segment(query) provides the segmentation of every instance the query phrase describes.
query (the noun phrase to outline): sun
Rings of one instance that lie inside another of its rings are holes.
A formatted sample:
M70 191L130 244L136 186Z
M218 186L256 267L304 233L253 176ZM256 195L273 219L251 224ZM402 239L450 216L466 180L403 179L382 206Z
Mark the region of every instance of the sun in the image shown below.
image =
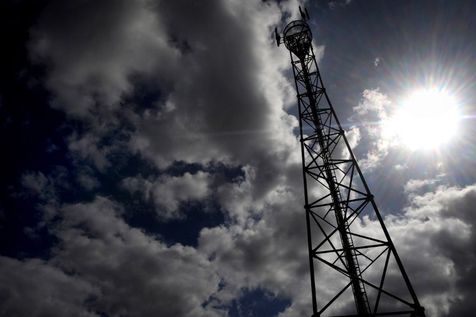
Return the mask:
M436 149L454 139L458 132L460 115L458 104L454 96L445 91L434 88L428 89L420 89L413 92L406 98L401 103L390 118L383 123L383 132L386 137L391 139L395 142L403 145L412 150L421 150Z

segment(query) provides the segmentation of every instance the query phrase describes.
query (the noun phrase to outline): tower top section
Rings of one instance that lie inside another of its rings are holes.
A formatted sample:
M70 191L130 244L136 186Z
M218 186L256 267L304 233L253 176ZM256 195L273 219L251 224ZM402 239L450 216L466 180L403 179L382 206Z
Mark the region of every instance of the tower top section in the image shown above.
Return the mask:
M289 23L285 28L283 32L283 41L287 49L296 55L300 59L307 55L311 46L312 40L312 34L310 29L307 23L303 20L296 20Z
M293 53L300 59L304 58L309 52L310 48L312 44L312 34L309 26L306 21L310 18L306 8L303 12L300 6L299 8L300 13L302 19L293 21L288 24L284 29L282 36L278 34L277 29L275 29L275 33L277 45L284 43L287 49Z

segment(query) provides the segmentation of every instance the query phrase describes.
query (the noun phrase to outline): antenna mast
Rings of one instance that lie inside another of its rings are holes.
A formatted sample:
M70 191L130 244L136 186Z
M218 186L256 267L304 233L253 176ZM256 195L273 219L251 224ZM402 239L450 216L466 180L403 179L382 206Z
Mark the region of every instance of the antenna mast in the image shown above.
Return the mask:
M309 254L313 317L328 316L394 316L425 317L424 309L420 304L368 186L359 167L323 84L312 46L312 34L308 24L309 16L308 12L299 8L301 19L290 22L281 35L275 28L275 36L277 45L284 43L290 54L298 100L303 177L308 248ZM364 230L363 216L378 223L378 228Z

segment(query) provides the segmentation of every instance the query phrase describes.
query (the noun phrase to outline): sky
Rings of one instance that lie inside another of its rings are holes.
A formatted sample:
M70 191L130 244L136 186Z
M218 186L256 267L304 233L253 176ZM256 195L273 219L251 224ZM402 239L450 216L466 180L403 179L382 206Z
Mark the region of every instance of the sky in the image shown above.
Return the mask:
M298 4L307 6L314 46L324 83L394 242L428 317L474 316L476 291L476 148L475 135L476 95L476 3L468 0L401 1L347 0L340 1L176 0L70 0L7 0L0 2L0 149L0 316L275 316L286 317L311 316L311 303L296 100L288 52L275 44L273 31L298 17ZM375 221L365 218L361 223L363 230L372 230Z

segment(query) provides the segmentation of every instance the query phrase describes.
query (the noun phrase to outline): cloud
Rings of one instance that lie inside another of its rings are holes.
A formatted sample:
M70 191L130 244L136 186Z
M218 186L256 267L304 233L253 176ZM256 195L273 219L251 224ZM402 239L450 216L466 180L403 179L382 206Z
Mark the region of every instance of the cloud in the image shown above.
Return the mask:
M307 259L303 226L305 213L299 208L300 190L291 180L292 186L277 188L266 196L257 210L242 223L203 229L200 236L198 249L176 245L167 247L155 238L127 225L121 218L126 211L109 199L98 197L93 202L64 205L59 212L61 219L54 229L59 241L52 258L47 262L38 260L18 261L3 257L1 268L8 272L12 269L23 276L33 276L51 292L52 303L64 303L59 307L74 307L78 315L91 316L99 312L143 316L153 315L206 316L221 315L220 311L212 307L227 304L244 288L264 288L279 296L292 299L292 304L280 316L297 316L310 311ZM403 216L386 216L385 221L415 287L430 316L453 316L454 311L461 316L471 316L473 307L471 301L474 296L470 281L476 272L472 246L476 241L473 227L476 220L471 208L476 198L476 184L465 188L439 187L434 191L412 196ZM4 287L24 293L30 284L8 274L2 274ZM31 304L43 307L38 311L47 311L49 303L42 300L45 291L31 288ZM373 231L378 224L367 218L362 224L362 230ZM13 312L22 307L9 294L9 307ZM74 287L68 287L69 292L59 292L58 279L66 285L73 283ZM238 195L230 206L243 207L237 203L243 196ZM235 183L236 189L245 190L244 184ZM329 282L320 278L320 284Z
M93 176L89 174L85 171L81 171L83 172L78 173L77 178L78 183L85 189L90 191L100 186L100 184L98 180Z
M362 94L362 98L358 105L352 109L360 115L364 115L369 114L374 115L373 119L379 119L387 117L387 108L391 103L387 96L379 91L379 89L372 90L366 89Z
M358 127L354 126L347 131L346 132L346 137L349 143L349 145L353 150L358 145L361 139L360 129ZM343 149L344 153L343 151L344 154L348 152L347 151Z
M33 192L38 194L46 192L49 181L46 177L42 172L27 172L22 175L21 184L22 182L23 187L27 188Z
M93 285L100 291L100 295L89 304L97 311L103 311L110 315L145 316L211 316L216 315L204 307L207 300L218 288L219 278L213 271L209 262L192 248L179 245L167 247L152 237L146 235L140 230L129 227L120 217L124 211L115 203L105 198L97 197L92 203L65 205L62 209L62 220L56 231L60 241L55 257L51 261L56 265Z
M133 193L138 192L142 194L145 200L151 200L156 206L156 211L159 217L165 220L184 217L184 215L180 210L180 204L191 201L199 201L204 199L212 193L210 188L212 180L211 176L207 173L200 171L194 174L186 173L181 176L162 176L154 180L147 180L140 177L130 177L123 180L122 184L124 188Z
M69 138L69 148L75 157L88 161L101 171L111 166L109 157L119 146L108 145L108 130L127 130L123 136L130 146L129 150L156 163L159 169L165 169L175 161L194 163L224 162L233 166L253 165L262 185L257 187L264 192L273 184L283 161L295 161L298 157L298 144L293 132L298 121L284 110L295 101L292 85L282 74L289 66L287 51L275 47L271 34L284 12L296 13L297 4L293 1L279 3L255 1L212 1L201 3L138 0L140 1L107 1L95 5L91 2L52 2L46 9L32 33L31 54L36 61L48 64L47 85L55 97L54 107L64 110L67 114L92 122L83 133L76 132ZM131 99L138 90L139 82L155 82L156 96L143 105L136 105ZM126 150L121 143L118 148Z
M173 35L176 42L187 44L187 50L183 49L173 88L159 104L159 108L144 114L136 122L137 131L131 139L131 147L157 163L163 169L175 160L205 163L212 161L222 161L231 164L242 164L263 165L258 174L265 168L264 163L270 167L276 159L285 159L290 156L290 148L295 148L296 144L292 129L297 126L297 120L285 112L286 103L294 102L292 87L281 73L289 64L288 57L284 49L277 49L270 36L274 27L279 24L281 12L275 3L258 3L254 1L223 3L215 0L191 9L189 1L176 1L159 3L160 18L164 21L165 28ZM212 32L219 24L221 32ZM191 16L199 15L202 19L195 19ZM181 76L183 71L187 76Z
M376 57L374 60L374 66L377 67L378 67L381 61L381 58L380 57Z
M29 259L21 261L5 257L0 257L0 289L2 305L2 313L7 315L54 316L72 315L77 316L121 315L135 316L217 316L221 313L212 307L207 307L208 299L217 291L220 280L210 262L193 248L179 245L166 246L154 238L145 234L141 230L130 227L120 218L123 211L119 205L105 198L98 197L90 203L63 205L58 213L61 221L51 228L59 240L49 260ZM24 304L27 299L28 305Z
M59 198L57 192L60 187L67 188L70 186L65 179L67 177L68 171L62 166L57 166L47 175L40 171L27 171L22 174L20 181L21 184L26 191L22 193L30 198L36 198L43 202L48 202L55 201Z
M93 297L98 295L98 290L90 284L76 277L65 273L61 270L39 259L27 259L22 261L2 256L0 256L0 301L1 303L0 314L6 316L30 316L34 317L38 316L79 316L90 317L99 315L84 308L86 303Z
M240 288L264 288L285 298L290 298L292 303L280 316L298 316L310 311L310 294L304 232L300 229L304 221L304 213L297 208L300 200L300 188L297 182L289 187L277 187L262 200L249 202L252 179L252 173L241 183L231 184L225 197L226 207L237 219L234 225L203 229L199 241L199 251L207 255L216 266L226 285L216 296L225 302L237 294ZM402 215L386 215L384 220L421 302L431 316L453 316L452 312L461 310L461 316L471 316L473 290L468 282L475 273L474 259L476 253L471 251L475 236L473 227L475 222L471 208L476 198L476 185L464 188L426 187L431 181L413 181L406 187L411 190L408 203ZM358 225L362 231L375 236L380 226L376 220L366 218ZM393 267L389 273L385 288L398 292L397 274ZM332 288L335 281L326 280L321 274L318 280L320 289Z
M37 61L48 63L50 69L46 86L56 95L54 106L65 111L69 114L82 117L118 108L122 97L130 93L133 88L129 78L136 73L148 74L155 72L166 78L170 74L168 70L174 62L177 50L169 45L162 26L151 8L151 1L124 1L103 1L99 3L92 1L53 1L48 4L32 33L33 39L30 45L32 58Z
M80 158L80 159L88 161L92 163L98 170L103 171L108 167L110 167L110 163L108 159L108 155L111 151L111 148L106 146L100 146L100 136L92 133L87 133L81 136L74 135L69 138L69 142L68 147L70 151L76 159Z
M351 0L332 0L328 2L328 5L330 9L335 9L340 7L344 7L348 5L353 1Z
M224 282L224 288L215 296L221 301L225 303L238 294L240 289L266 289L278 296L292 299L292 305L286 309L285 316L295 316L308 312L310 300L308 280L308 263L305 233L302 229L305 223L305 219L299 192L302 185L291 180L288 187L285 181L260 200L253 200L249 198L253 196L250 192L254 188L248 183L253 181L252 176L240 184L231 184L226 193L221 193L226 204L224 206L232 216L234 220L230 225L203 229L200 234L198 250L202 253L207 255L215 265Z
M418 192L435 184L438 182L438 179L410 179L404 186L404 190L407 194L408 193Z
M389 151L393 145L392 140L381 136L384 132L383 126L388 118L389 116L389 109L391 102L389 98L385 94L380 92L379 89L372 90L366 89L362 94L362 98L357 106L353 108L354 111L357 115L357 119L362 126L361 132L364 132L370 141L368 147L369 147L366 158L360 161L359 165L364 169L370 170L375 168L380 165L384 158L388 155Z
M405 210L405 218L395 219L389 223L389 229L404 260L429 315L436 316L471 316L474 312L475 306L471 299L475 297L474 289L467 283L476 277L476 268L475 264L476 253L472 247L476 241L476 234L474 227L476 220L472 207L476 200L476 184L463 188L441 186L433 191L411 197L410 204Z
M104 139L125 121L124 128L132 126L129 143L130 150L155 163L159 170L164 170L176 161L195 163L221 162L228 166L241 167L248 173L242 182L216 184L220 202L232 220L229 225L213 228L212 233L223 227L223 242L228 237L242 245L235 261L255 270L248 276L257 276L272 263L271 253L265 253L254 265L250 250L254 246L282 253L280 263L296 254L293 235L302 219L294 216L294 199L287 192L301 187L298 142L292 130L297 127L297 120L285 111L295 100L293 87L282 73L289 68L287 51L275 48L271 31L279 24L283 13L296 14L298 4L294 1L278 3L250 0L246 1L210 1L199 3L184 1L129 1L119 2L107 1L96 5L91 2L51 2L33 32L31 47L33 59L48 64L47 87L55 96L53 106L86 123L85 131L73 133L68 142L70 151L77 164L91 164L102 172L110 167L110 149ZM91 203L78 203L59 208L63 219L55 231L61 242L52 261L65 270L73 272L99 289L104 295L91 304L96 309L113 313L148 315L143 304L128 302L125 298L151 304L155 315L211 315L201 305L217 290L218 276L224 279L228 269L215 276L217 262L207 262L209 254L179 245L167 247L136 229L129 228L121 219L121 209L103 197ZM154 200L164 218L182 217L179 204L187 201L204 199L210 192L211 182L208 174L201 172L178 177L164 176L154 179L142 179L138 174L123 181L124 186ZM144 78L155 83L158 97L142 105L134 104L133 96L138 90L138 83ZM284 290L284 286L272 281L272 277L281 275L288 285L302 285L282 268L265 278L267 285L275 291ZM227 280L228 289L237 291L244 284L237 279L248 274L237 265L235 274ZM284 247L281 252L276 244L265 245L272 235L282 232L286 234L279 240ZM287 261L286 267L303 274L306 262ZM245 227L253 216L266 218L247 231ZM202 250L221 249L212 245L203 232ZM193 294L179 283L183 280L198 290ZM146 261L147 270L134 266ZM153 286L149 280L151 276L159 277ZM218 296L226 303L225 289ZM165 300L178 304L166 308ZM291 181L292 189L286 188L285 181ZM285 223L295 222L293 231ZM257 232L254 238L246 236L253 231ZM221 252L231 254L224 248Z

